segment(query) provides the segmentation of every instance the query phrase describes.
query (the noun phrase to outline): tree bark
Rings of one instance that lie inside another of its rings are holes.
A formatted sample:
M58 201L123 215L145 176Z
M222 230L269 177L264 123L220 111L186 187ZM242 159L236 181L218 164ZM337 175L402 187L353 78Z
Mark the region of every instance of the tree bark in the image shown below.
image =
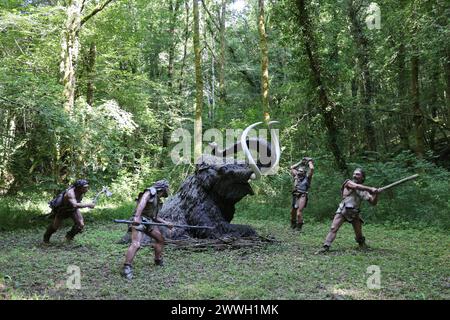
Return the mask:
M344 174L348 175L347 167L343 156L337 141L339 133L338 127L335 124L333 112L335 108L335 104L329 97L325 85L324 86L321 67L318 56L314 50L316 47L316 40L314 36L311 22L308 10L306 5L305 0L296 0L296 4L299 15L299 23L304 40L304 44L310 67L314 86L317 90L318 94L319 106L327 131L327 138L329 147L333 154L338 167Z
M420 106L419 78L419 60L418 53L416 47L413 50L413 55L411 59L411 72L412 78L411 85L411 89L413 104L415 139L416 143L415 150L418 157L423 157L424 153L424 134L423 119L422 112Z
M423 114L420 105L419 77L419 63L420 65L419 56L419 50L416 43L413 40L411 47L412 56L411 59L411 86L412 106L412 110L414 115L413 119L415 138L415 150L416 154L419 158L423 157L425 148L424 137L424 133ZM416 12L417 10L417 5L418 4L414 3L411 20L413 24L411 29L412 39L418 31L418 24Z
M181 66L180 71L180 75L178 87L179 95L181 95L183 90L183 85L184 81L183 81L185 65L186 65L187 50L187 46L189 37L189 15L190 17L189 10L189 0L185 0L185 16L186 16L185 20L184 39L183 50L183 54Z
M269 63L267 38L265 26L264 0L258 0L259 13L258 16L258 24L259 38L261 57L261 89L262 105L263 117L264 121L269 121L269 74L268 67Z
M169 93L172 95L174 90L174 71L175 51L177 43L175 34L175 30L179 9L181 4L181 0L170 0L168 3L168 10L171 15L169 25L169 29L168 36L170 40L168 52L169 52L168 64L167 69L167 85ZM163 115L162 122L162 135L161 139L162 147L162 155L158 162L158 167L163 168L166 162L165 155L166 155L166 151L169 145L170 137L170 128L169 123L170 120L167 115Z
M220 22L219 26L220 26L219 32L220 48L220 53L218 73L219 79L219 99L221 103L226 99L225 78L225 33L226 27L225 23L226 11L226 0L222 0L220 14Z
M446 90L445 94L447 110L446 114L447 116L447 125L449 125L450 123L450 45L447 45L446 54L446 60L444 63L444 72L446 84Z
M407 80L405 60L406 55L404 42L400 38L400 43L398 51L397 59L398 79L398 96L399 108L400 112L407 112L405 105L408 98L407 91L408 86L407 84ZM410 124L409 117L403 116L397 116L397 124L398 132L400 139L401 145L404 150L410 150L409 139L409 133L411 128Z
M75 90L75 71L79 50L79 42L78 35L81 24L81 13L85 0L70 0L66 10L67 18L66 16L65 28L62 33L61 46L61 62L60 67L61 77L61 81L64 86L63 94L65 99L64 110L69 113L73 110L74 106Z
M170 43L169 48L169 57L167 74L168 76L168 87L171 92L173 85L174 63L174 56L176 44L175 37L175 29L178 12L180 5L180 0L171 0L169 3L169 11L171 14L171 18L169 30Z
M67 15L65 23L65 27L62 33L61 40L61 61L60 66L61 82L64 86L63 94L65 99L64 106L64 110L69 113L73 111L75 99L76 77L76 66L80 49L79 38L79 32L82 26L85 23L99 12L103 10L112 0L106 0L103 4L99 3L89 14L82 18L82 13L86 0L69 0L67 4L66 13Z
M431 78L432 80L430 88L430 97L429 101L430 105L429 106L431 113L431 117L435 120L438 116L438 90L437 90L439 82L439 67L438 63L434 61L432 67L432 73ZM437 127L436 124L432 122L427 122L431 124L429 139L429 145L431 150L435 151L436 145L435 146L436 132Z
M194 26L193 41L195 57L195 68L196 90L195 116L194 121L194 162L201 156L202 150L201 151L202 143L202 118L203 96L203 80L201 60L200 36L200 32L199 28L200 22L198 2L200 0L193 0Z

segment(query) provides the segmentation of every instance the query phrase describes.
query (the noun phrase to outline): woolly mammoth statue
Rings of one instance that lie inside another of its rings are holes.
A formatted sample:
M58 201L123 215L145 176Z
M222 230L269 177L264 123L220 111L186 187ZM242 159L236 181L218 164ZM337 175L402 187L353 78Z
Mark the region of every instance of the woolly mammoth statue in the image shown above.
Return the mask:
M246 128L242 134L239 142L223 150L219 150L216 144L211 143L212 155L202 155L201 160L197 162L195 173L187 178L175 195L165 202L160 212L161 217L176 224L182 224L210 226L215 229L187 229L175 228L169 233L166 228L161 228L166 237L177 239L187 236L202 238L213 238L227 235L237 237L255 236L256 232L250 226L231 224L235 211L235 204L247 195L252 195L253 191L249 182L260 177L274 172L280 158L280 148L278 138L273 129L270 130L271 140L271 145L265 140L261 138L248 138L249 131L262 122L258 122ZM235 160L232 156L242 150L245 155L246 161ZM253 157L250 150L257 154L257 162ZM269 127L274 123L270 122Z

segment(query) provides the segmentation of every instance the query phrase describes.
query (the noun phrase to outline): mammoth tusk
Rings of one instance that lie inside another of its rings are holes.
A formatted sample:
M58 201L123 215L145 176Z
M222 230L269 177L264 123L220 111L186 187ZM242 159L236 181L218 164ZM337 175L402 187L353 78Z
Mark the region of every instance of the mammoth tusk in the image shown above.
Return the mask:
M246 142L246 138L248 135L250 130L262 123L263 122L258 122L256 123L251 125L246 128L243 132L241 136L241 147L249 163L249 165L254 173L255 177L255 179L259 179L261 176L261 172L257 165L256 164L249 150Z
M274 150L271 157L271 164L269 168L264 170L263 174L260 169L255 162L251 154L247 145L247 141L246 141L249 131L263 122L260 122L253 124L246 128L242 134L240 144L243 151L247 159L248 159L249 165L254 173L251 178L254 179L259 179L262 175L266 175L272 173L272 170L278 166L280 159L281 152L278 137L274 130L272 127L273 124L280 123L277 121L270 121L268 124L270 131L271 139L272 143L271 144Z
M279 123L278 121L271 121L268 123L269 127L271 136L271 140L275 149L275 153L276 157L274 162L271 166L271 169L277 167L280 160L281 153L280 146L279 142L278 137L275 132L273 128L272 130L272 124Z

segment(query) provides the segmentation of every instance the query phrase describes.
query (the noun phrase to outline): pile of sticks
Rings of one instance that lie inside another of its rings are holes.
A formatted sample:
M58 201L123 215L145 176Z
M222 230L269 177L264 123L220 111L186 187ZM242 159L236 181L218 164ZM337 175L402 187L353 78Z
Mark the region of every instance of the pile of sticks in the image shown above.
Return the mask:
M275 238L271 236L266 237L264 236L259 236L255 237L242 237L238 238L232 237L228 237L212 239L200 239L190 238L179 240L166 239L165 241L166 245L174 248L195 251L202 251L210 249L219 250L233 249L237 249L253 247L260 247L264 246L268 244L278 242Z

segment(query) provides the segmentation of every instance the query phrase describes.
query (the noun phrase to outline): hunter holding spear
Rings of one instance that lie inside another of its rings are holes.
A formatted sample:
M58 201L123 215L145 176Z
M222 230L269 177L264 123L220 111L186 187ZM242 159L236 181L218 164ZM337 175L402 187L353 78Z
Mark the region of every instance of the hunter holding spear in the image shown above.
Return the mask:
M321 253L328 252L333 241L335 240L337 232L343 223L346 221L352 224L355 234L355 239L360 248L366 248L365 238L362 232L362 227L363 221L360 214L360 208L362 200L367 200L371 205L376 205L378 201L378 196L381 192L405 182L417 178L417 174L400 180L382 188L376 188L363 185L365 178L365 172L360 168L356 168L353 173L353 180L349 179L345 180L341 188L342 200L336 212L329 232L321 249L317 253Z
M150 187L141 192L136 200L137 204L133 218L132 217L133 223L131 227L132 234L131 238L132 242L127 251L122 275L131 281L133 275L132 262L137 252L140 248L140 244L144 233L151 237L155 240L154 249L154 261L156 265L163 266L162 251L164 243L164 239L158 227L150 224L143 224L140 222L149 222L153 221L159 223L167 225L170 230L174 225L158 217L158 213L162 205L161 198L168 196L169 184L166 180L159 180Z
M353 173L353 180L349 179L345 180L341 188L342 200L336 212L329 232L321 249L316 253L323 253L329 251L332 242L335 240L337 232L343 223L346 221L352 224L355 234L355 239L361 249L366 247L365 240L362 231L362 227L363 221L360 214L360 207L362 200L367 200L371 205L376 205L378 201L378 196L379 190L376 188L363 185L365 178L365 172L360 168L356 168Z

